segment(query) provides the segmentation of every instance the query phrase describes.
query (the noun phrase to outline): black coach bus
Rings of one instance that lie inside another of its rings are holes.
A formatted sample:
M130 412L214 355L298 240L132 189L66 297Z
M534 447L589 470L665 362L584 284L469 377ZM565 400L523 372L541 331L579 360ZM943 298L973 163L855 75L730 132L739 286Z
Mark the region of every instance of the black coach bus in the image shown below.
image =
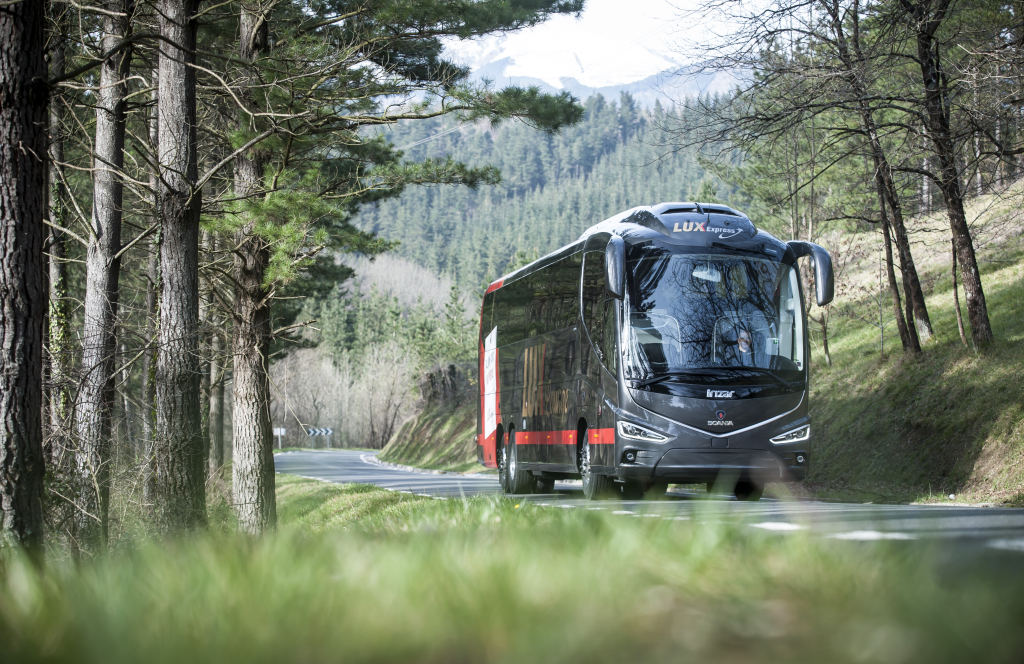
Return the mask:
M810 256L818 305L825 305L833 298L833 270L828 252L809 242L783 242L756 227L745 215L725 206L686 202L634 208L593 226L578 240L491 284L483 300L480 330L480 402L477 445L479 462L496 469L507 493L550 492L556 479L581 478L587 499L619 493L628 498L662 494L669 483L704 483L732 487L737 499L758 500L766 482L799 481L807 475L811 442L808 409L808 338L797 259Z

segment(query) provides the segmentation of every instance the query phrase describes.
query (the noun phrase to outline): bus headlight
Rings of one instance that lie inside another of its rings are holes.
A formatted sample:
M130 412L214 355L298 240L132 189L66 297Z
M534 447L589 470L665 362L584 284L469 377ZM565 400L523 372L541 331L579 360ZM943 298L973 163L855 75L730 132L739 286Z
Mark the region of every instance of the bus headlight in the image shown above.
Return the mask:
M809 425L804 425L793 430L772 438L770 439L773 444L781 444L797 442L808 440L810 435L810 430Z
M619 435L627 439L651 442L662 442L668 439L667 437L650 429L630 422L620 421L617 425Z

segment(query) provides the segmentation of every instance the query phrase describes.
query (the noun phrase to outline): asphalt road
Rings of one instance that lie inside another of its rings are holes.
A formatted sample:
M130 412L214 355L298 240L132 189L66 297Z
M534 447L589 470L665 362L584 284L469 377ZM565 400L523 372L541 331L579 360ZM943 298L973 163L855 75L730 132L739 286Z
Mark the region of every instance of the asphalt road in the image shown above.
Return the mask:
M709 497L704 493L673 491L660 501L585 501L577 483L556 483L554 494L522 496L522 500L569 509L575 508L605 510L625 518L654 518L745 523L751 527L781 534L805 530L821 537L852 541L941 541L951 548L1024 553L1024 509L947 505L881 505L800 500L796 501L764 499L755 503L746 503L724 496ZM376 463L372 453L353 451L318 451L287 452L274 456L277 472L339 483L368 483L392 490L441 498L448 498L500 492L496 475L433 474L390 467Z

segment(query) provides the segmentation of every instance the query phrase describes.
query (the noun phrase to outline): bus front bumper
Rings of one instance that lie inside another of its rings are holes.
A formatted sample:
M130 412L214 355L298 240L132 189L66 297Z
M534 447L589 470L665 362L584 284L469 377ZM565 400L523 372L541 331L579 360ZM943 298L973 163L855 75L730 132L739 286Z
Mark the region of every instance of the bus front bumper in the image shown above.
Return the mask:
M616 469L616 474L621 480L656 481L665 481L682 484L714 481L722 475L731 475L763 483L772 482L799 481L806 477L808 468L808 453L804 451L771 452L766 450L746 449L687 449L678 448L669 450L652 464L653 459L640 459L634 464L622 463Z

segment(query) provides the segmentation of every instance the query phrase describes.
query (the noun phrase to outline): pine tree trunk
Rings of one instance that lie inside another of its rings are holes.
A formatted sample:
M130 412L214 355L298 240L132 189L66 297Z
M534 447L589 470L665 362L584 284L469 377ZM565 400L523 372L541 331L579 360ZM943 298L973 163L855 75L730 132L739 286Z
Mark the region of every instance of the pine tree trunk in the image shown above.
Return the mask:
M211 339L210 383L209 406L209 416L208 420L210 452L209 457L209 473L211 477L218 476L224 463L224 414L223 410L224 402L224 391L223 344L222 337L219 332L215 332Z
M276 525L275 483L270 410L270 389L268 372L270 337L270 320L263 281L270 254L263 239L252 233L252 225L239 232L235 262L235 291L232 353L234 357L233 386L233 459L232 464L234 500L240 525L244 531L256 534ZM236 163L236 195L241 196L240 181L246 177ZM260 172L252 166L250 175Z
M156 463L154 446L156 415L155 407L156 391L155 379L156 369L156 341L158 326L158 296L160 289L160 280L159 265L160 261L159 236L155 236L150 244L146 275L147 281L146 308L146 341L148 346L143 355L143 376L142 395L143 401L142 424L142 449L141 454L143 485L143 503L148 506L154 506L156 499ZM156 192L157 183L154 175L151 179L151 185Z
M203 436L203 466L205 477L209 478L208 474L210 454L209 408L211 389L210 375L211 365L210 355L212 339L206 339L207 332L211 327L212 319L211 302L213 287L200 276L199 318L204 337L201 358L201 366L202 376L200 389L201 399L201 416ZM212 246L212 234L209 230L203 229L200 235L200 254L199 263L209 259Z
M64 232L50 226L48 242L49 267L48 352L49 374L49 396L48 403L49 427L47 459L59 475L63 466L71 409L71 389L69 375L72 360L71 355L72 342L71 315L68 298L68 281ZM64 113L61 99L53 99L49 109L50 154L49 175L49 216L51 223L66 228L66 198L63 180L64 144L63 127ZM66 22L61 14L53 19L56 29L51 50L50 77L62 76L65 72ZM55 9L51 3L51 10L63 13L63 8Z
M156 339L158 327L158 300L160 289L160 235L156 234L150 239L146 275L147 286L146 299L146 348L143 355L143 414L142 453L143 501L148 508L156 504L156 490L155 453L154 447L156 415L155 406ZM154 158L158 153L158 93L157 89L159 74L157 69L152 69L150 84L154 88L151 94L153 106L149 120L149 147ZM156 170L151 166L149 176L152 211L151 223L159 222L159 179Z
M959 262L973 341L977 347L993 340L993 336L973 244L964 209L963 190L956 164L956 155L950 129L948 97L949 93L941 68L937 43L934 38L944 16L941 10L933 16L931 2L925 1L914 6L913 19L917 29L917 46L924 87L924 107L928 136L932 143L938 167L940 179L938 185L945 203Z
M42 445L43 323L46 317L48 297L43 249L46 181L47 119L47 69L43 58L45 15L44 2L18 2L0 8L0 223L3 229L0 238L0 391L0 509L3 513L0 539L22 543L38 563L42 564L44 459Z
M255 233L255 223L249 222L237 233L234 272L235 277L232 352L234 359L233 384L233 490L240 526L244 531L255 534L276 526L276 506L272 427L270 414L269 351L271 334L268 295L264 280L270 256L266 241ZM250 3L243 3L240 19L240 58L251 64L267 43L267 27L262 15ZM263 157L258 149L234 159L235 195L243 199L257 195L261 188ZM242 118L242 129L249 127L248 118Z
M160 0L158 7L161 55L159 61L159 140L161 244L161 287L159 338L156 368L156 421L155 444L158 521L165 532L187 531L206 524L205 473L200 399L201 373L200 351L198 250L201 192L195 188L197 177L196 81L194 68L197 24L194 18L197 0Z
M76 540L79 546L91 549L104 547L107 537L109 498L109 475L116 344L115 332L118 310L123 189L121 174L124 156L126 83L130 61L130 49L126 49L101 65L99 87L96 96L96 117L92 223L86 261L87 276L82 339L82 378L75 414L75 428L77 447L75 451L76 501L80 509L76 514ZM131 3L123 0L108 3L104 9L124 16L104 15L103 51L110 51L127 36L133 11Z

